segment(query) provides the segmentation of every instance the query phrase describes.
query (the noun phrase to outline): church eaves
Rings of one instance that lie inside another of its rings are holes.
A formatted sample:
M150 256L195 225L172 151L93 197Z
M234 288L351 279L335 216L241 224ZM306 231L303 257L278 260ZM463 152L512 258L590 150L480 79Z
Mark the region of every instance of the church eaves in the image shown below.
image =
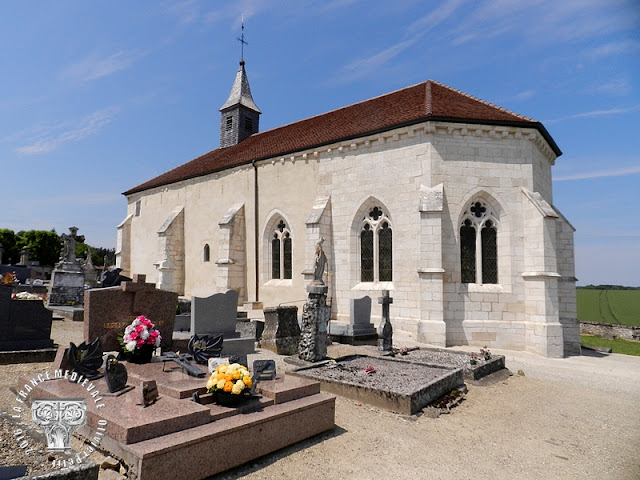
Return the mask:
M236 145L226 148L217 148L123 193L127 195L201 176L257 161L348 140L426 121L435 121L532 128L538 130L556 155L561 155L560 149L541 123L483 101L440 83L430 80L403 89L267 131L256 133ZM242 77L242 64L235 81Z

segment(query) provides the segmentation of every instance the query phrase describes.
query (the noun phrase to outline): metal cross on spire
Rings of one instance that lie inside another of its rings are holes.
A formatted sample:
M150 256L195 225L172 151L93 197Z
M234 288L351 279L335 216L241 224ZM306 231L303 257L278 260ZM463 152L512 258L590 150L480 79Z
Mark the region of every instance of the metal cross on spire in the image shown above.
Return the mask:
M244 61L244 45L248 45L248 42L245 41L244 36L244 17L242 16L241 36L236 38L241 44L241 61L245 62Z

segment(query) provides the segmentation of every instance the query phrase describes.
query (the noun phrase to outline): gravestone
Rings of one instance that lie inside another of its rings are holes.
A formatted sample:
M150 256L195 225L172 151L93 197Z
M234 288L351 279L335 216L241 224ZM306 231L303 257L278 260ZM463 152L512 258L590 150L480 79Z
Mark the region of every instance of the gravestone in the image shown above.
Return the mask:
M331 321L329 325L329 333L332 339L340 343L355 345L377 345L378 335L377 331L373 323L371 323L371 299L368 295L363 297L355 299L351 299L350 308L350 322L347 324L340 322Z
M296 306L280 306L278 307L268 307L264 309L265 325L261 337L260 346L281 355L291 355L297 353L300 340L300 328L298 324L297 313L298 310Z
M52 360L55 353L54 343L51 338L52 312L46 309L41 300L11 300L12 287L0 285L0 351L27 351L41 349L50 349L52 353L51 357L48 361Z
M121 350L117 337L123 333L125 328L139 315L143 315L149 319L161 333L161 346L163 350L172 348L173 339L173 331L178 293L155 289L155 284L145 283L146 275L134 275L134 282L123 282L120 286L88 290L86 297L84 316L84 340L88 341L100 337L104 352Z
M217 293L205 298L193 297L191 303L191 327L190 331L191 335L198 334L222 334L225 339L232 338L236 338L240 336L236 329L236 325L238 298L238 292L234 290L228 290L224 293Z
M61 236L63 243L59 261L55 266L52 272L48 297L48 305L52 306L69 305L82 305L84 301L84 275L82 267L77 260L75 252L76 242L84 242L84 236L77 236L78 227L69 227L70 235L64 234Z

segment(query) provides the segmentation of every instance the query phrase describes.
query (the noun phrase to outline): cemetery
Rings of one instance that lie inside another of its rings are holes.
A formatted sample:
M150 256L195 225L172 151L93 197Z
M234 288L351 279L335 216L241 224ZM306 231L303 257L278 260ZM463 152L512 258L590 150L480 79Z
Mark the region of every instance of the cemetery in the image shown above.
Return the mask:
M264 319L247 318L238 301L238 291L228 290L203 297L185 298L147 282L145 274L122 277L110 287L83 289L81 296L70 281L58 286L59 305L45 304L40 296L18 291L16 282L0 286L0 363L15 365L45 365L46 379L27 374L16 379L12 392L33 410L32 434L54 462L47 470L63 479L70 471L82 478L103 478L115 468L119 479L167 479L166 472L180 471L181 478L204 479L250 465L261 465L264 458L315 446L319 440L340 437L340 408L350 409L349 404L402 419L437 418L473 401L478 392L467 387L488 379L488 385L506 381L510 374L505 355L492 353L488 348L459 350L414 343L407 347L394 340L393 317L394 297L385 289L376 300L368 296L352 299L350 323L332 323L327 299L328 289L323 280L322 248L319 242L318 264L307 290L308 296L301 309L291 305L264 307ZM40 412L71 407L69 400L80 403L76 423L50 422ZM76 333L54 344L53 327L64 324ZM82 313L82 320L58 314L60 306L70 306ZM60 261L65 275L86 273ZM86 461L80 461L85 452L91 452ZM57 279L55 269L49 291ZM74 241L74 230L67 241Z

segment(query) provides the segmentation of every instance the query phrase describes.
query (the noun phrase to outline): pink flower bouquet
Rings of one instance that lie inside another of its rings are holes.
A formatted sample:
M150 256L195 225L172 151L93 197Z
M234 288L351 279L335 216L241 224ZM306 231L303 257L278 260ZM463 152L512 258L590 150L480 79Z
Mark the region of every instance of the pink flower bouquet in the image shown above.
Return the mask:
M154 325L150 320L143 316L138 316L130 325L126 327L122 339L122 345L125 351L131 353L138 349L142 348L146 345L150 345L154 347L159 347L161 342L161 337L160 332L156 329Z

